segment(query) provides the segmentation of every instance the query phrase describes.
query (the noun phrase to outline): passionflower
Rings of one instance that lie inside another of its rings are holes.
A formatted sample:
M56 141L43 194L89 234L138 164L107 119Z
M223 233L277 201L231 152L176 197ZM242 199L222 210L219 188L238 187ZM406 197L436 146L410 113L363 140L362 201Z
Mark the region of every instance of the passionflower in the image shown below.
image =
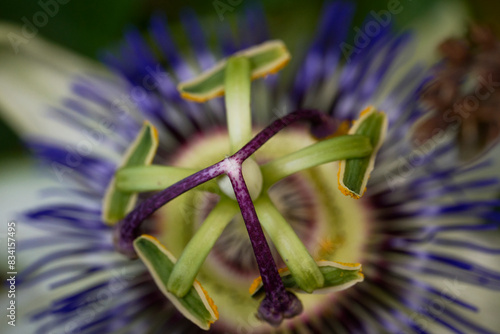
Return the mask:
M394 83L391 76L405 58L405 49L411 42L410 34L392 35L390 25L368 21L361 29L365 42L346 55L346 42L353 6L340 2L327 5L315 40L288 81L276 75L292 58L284 42L269 38L259 12L251 11L244 22L251 33L236 40L221 33L217 53L210 51L197 18L189 14L183 19L194 50L191 58L176 50L163 16L153 16L148 36L131 29L119 51L102 55L111 72L73 76L69 94L56 104L51 104L48 114L86 137L70 145L68 141L29 138L29 146L46 161L66 192L57 203L27 211L24 218L47 234L28 241L25 246L46 252L21 272L22 286L35 288L48 282L54 292L47 293L45 307L30 314L40 333L193 332L208 330L218 333L303 332L359 332L422 333L445 328L454 332L492 333L489 325L469 317L479 309L463 297L468 287L499 290L500 273L476 257L495 257L500 251L489 245L483 234L498 230L499 216L491 208L499 203L491 195L497 190L498 180L476 174L487 169L486 163L471 167L453 164L454 144L444 139L416 150L408 139L413 124L424 112L418 98L428 77L421 67L412 68Z

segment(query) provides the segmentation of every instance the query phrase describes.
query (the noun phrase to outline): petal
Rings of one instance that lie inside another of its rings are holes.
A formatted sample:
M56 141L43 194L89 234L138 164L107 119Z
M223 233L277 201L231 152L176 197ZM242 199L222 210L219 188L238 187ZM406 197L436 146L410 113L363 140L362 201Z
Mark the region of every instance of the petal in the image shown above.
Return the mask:
M76 75L89 74L103 76L108 72L98 64L73 54L66 50L44 40L24 27L0 23L0 113L13 128L22 136L43 136L58 139L67 139L75 134L67 128L59 121L46 116L46 112L49 106L54 106L63 96L68 95L72 81Z

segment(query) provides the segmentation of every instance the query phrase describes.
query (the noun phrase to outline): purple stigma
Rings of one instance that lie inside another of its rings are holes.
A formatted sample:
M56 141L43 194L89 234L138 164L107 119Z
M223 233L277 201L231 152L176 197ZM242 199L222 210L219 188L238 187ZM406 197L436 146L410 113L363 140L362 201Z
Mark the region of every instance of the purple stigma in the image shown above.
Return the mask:
M303 306L300 300L292 293L285 290L286 296L281 295L272 297L266 293L266 296L260 305L257 314L258 318L276 327L280 325L283 320L287 318L291 318L303 312Z
M173 199L195 187L223 174L228 174L226 163L226 159L193 174L160 192L152 196L140 204L121 221L117 224L114 237L116 249L121 253L131 258L135 258L136 256L133 246L133 241L139 236L138 231L140 226L144 220L161 207ZM275 121L270 125L259 133L242 148L228 159L240 165L258 149L277 133L290 124L302 120L309 120L313 127L325 123L331 123L330 118L321 112L314 110L300 110L291 113Z
M261 276L263 285L266 295L258 310L258 317L274 326L278 326L284 319L294 317L302 312L302 304L296 296L285 289L255 210L253 203L242 173L242 164L247 159L265 143L277 133L292 123L301 120L310 120L313 129L326 123L325 129L331 129L329 118L321 112L312 110L301 110L289 114L282 118L275 121L259 133L241 149L233 155L186 178L145 200L130 213L117 225L115 233L115 246L118 251L131 258L137 257L132 242L138 237L140 224L154 212L173 199L191 189L218 176L225 174L229 177L249 235Z
M261 276L263 285L266 295L259 308L258 313L259 317L274 326L278 326L284 318L290 318L302 313L302 305L299 299L292 293L286 291L272 256L271 250L268 245L248 190L243 177L241 165L229 166L228 175L234 190L251 242Z

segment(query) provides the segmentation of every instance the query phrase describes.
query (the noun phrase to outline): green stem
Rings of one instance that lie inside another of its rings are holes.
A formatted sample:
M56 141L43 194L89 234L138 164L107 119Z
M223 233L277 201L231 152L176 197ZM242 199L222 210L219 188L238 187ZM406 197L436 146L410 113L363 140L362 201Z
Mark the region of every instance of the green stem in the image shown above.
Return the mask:
M116 187L121 191L127 193L155 191L162 190L172 185L197 172L197 170L185 168L157 165L150 165L148 166L144 166L128 167L120 169L116 174ZM218 193L219 189L215 180L200 185L195 189L202 190Z
M235 202L223 196L220 201L207 217L204 222L186 246L174 267L167 284L167 290L177 296L182 297L187 293L192 286L197 274L210 251L225 228L238 211L238 207Z
M228 60L227 66L225 72L225 97L227 120L227 126L229 134L230 144L231 150L230 154L235 153L252 138L252 125L250 103L251 75L251 66L249 60L244 57L233 57Z
M299 287L306 292L311 293L316 289L321 288L324 282L324 278L314 260L308 252L304 245L290 226L268 197L262 196L255 204L255 208L259 219L264 229L267 233L295 279Z
M345 135L321 141L295 152L269 162L261 166L261 170L264 178L265 188L269 187L278 181L296 172L330 162L342 160L369 156L372 152L372 148L369 137L358 135Z

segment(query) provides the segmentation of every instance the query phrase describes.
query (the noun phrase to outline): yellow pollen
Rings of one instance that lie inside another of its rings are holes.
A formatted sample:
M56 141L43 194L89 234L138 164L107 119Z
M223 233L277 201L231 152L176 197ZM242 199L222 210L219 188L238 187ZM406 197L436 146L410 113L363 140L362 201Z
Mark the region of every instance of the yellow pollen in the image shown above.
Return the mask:
M262 280L261 276L259 276L253 281L249 289L249 292L251 295L254 294L257 289L262 282ZM278 273L281 274L289 270L288 267L286 267L278 269Z
M373 106L368 106L370 107L365 108L360 114L358 118L358 119L360 118L371 111L373 108Z
M200 103L202 103L214 98L219 97L224 95L224 90L220 91L217 91L210 95L205 96L201 97L200 96L192 95L189 93L183 92L181 93L181 97L188 100Z
M158 141L159 137L157 128L153 126L152 125L152 129L153 135L156 141Z
M271 68L265 72L251 76L251 79L254 80L259 78L268 76L270 74L275 74L287 65L290 59L285 59L285 60L277 64L272 68Z
M341 123L336 131L333 135L332 137L335 137L348 134L349 128L350 128L349 123L350 122L346 120L346 121L341 122Z
M340 175L342 168L342 167L343 161L339 162L339 166L337 175L338 181L338 187L339 189L344 195L349 196L355 199L359 199L360 197L360 195L354 193L344 186L340 179Z
M217 307L210 296L209 296L207 292L200 283L200 282L196 280L205 296L206 299L214 313L217 320L219 319L219 315ZM210 323L213 323L213 321L210 321Z
M249 292L251 295L254 294L257 289L262 282L262 278L259 276L254 280L249 289Z
M166 249L157 238L151 235L147 234L145 234L141 235L141 236L147 239L151 239L150 240L155 242L158 243L161 248L166 250Z
M333 251L335 247L334 248L334 244L330 237L320 240L320 244L321 250L325 253L329 253Z
M334 261L336 263L344 266L351 267L356 267L360 266L360 263L346 263L342 262Z

